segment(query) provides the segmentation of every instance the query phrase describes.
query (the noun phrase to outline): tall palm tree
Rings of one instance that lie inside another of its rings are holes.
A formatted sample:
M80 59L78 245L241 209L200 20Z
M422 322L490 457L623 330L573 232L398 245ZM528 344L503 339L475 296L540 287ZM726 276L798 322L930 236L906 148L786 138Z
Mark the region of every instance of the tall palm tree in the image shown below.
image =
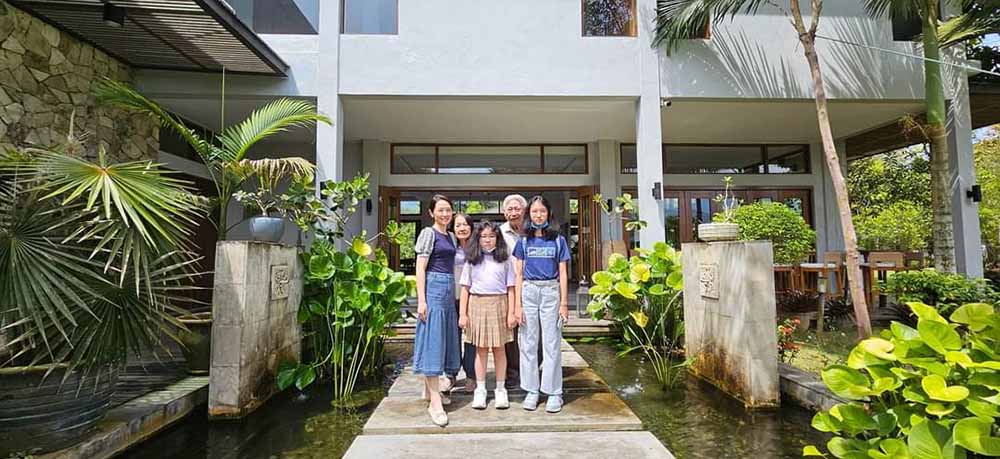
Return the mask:
M148 116L162 125L175 131L192 147L206 166L216 188L218 204L216 224L220 239L224 239L230 227L227 221L227 210L234 194L252 174L253 167L248 167L246 155L253 146L264 139L292 128L313 126L316 122L332 123L328 117L318 114L314 106L306 101L284 98L273 101L251 113L249 117L237 124L226 127L213 139L204 138L177 117L169 113L156 103L140 94L128 84L111 80L105 80L98 85L96 92L98 101ZM308 168L301 157L269 159L267 165L261 165L257 169L266 167L272 170L298 171Z
M811 12L808 24L804 21L799 0L657 0L657 22L653 46L665 46L668 53L675 49L682 40L703 35L707 22L718 23L739 14L755 14L762 5L776 5L790 17L793 28L803 48L812 76L812 86L825 159L834 188L845 245L848 280L860 339L871 335L871 326L864 291L855 229L852 219L846 182L842 171L840 158L836 150L830 122L823 76L815 44L816 35L823 6L823 0L810 0ZM786 10L781 4L787 4Z
M940 61L942 47L1000 29L1000 1L992 0L865 0L865 8L872 17L889 17L900 19L920 19L922 26L921 36L924 54L926 122L924 126L924 133L930 141L931 151L930 155L932 220L932 236L935 268L940 271L956 272L953 223L951 178L949 171L950 148L947 137L947 117L946 98ZM940 15L943 7L953 7L965 12L944 24Z

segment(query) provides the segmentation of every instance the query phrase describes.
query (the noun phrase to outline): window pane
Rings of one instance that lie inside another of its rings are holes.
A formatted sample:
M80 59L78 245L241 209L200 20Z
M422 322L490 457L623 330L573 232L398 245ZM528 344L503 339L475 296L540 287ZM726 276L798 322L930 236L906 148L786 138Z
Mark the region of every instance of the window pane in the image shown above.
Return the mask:
M803 215L803 200L798 197L789 197L784 200L784 204L789 207L795 211L800 215Z
M707 146L665 145L665 156L664 173L673 174L751 174L764 172L761 146L751 145L729 145Z
M484 214L500 214L500 204L498 201L490 200L456 200L454 204L457 211L465 213L469 215Z
M317 34L318 24L318 0L253 0L252 22L254 31L261 34ZM237 4L247 4L246 0Z
M697 240L697 233L698 225L702 223L711 223L713 215L712 210L712 200L709 198L692 198L690 201L690 207L693 232L695 240Z
M545 173L566 174L583 174L587 173L587 160L586 147L582 145L572 145L568 146L544 146L544 151Z
M676 249L680 249L680 214L679 210L680 198L664 198L663 202L665 221L665 242Z
M780 146L767 146L768 163L767 172L776 174L795 173L809 173L808 146L798 145L782 145Z
M621 168L620 173L625 174L637 174L637 153L635 144L622 144L620 148L620 156Z
M575 215L579 213L579 200L575 198L571 198L569 201L570 214Z
M439 174L502 174L539 173L541 169L541 146L520 146L499 145L495 146L439 146Z
M400 202L400 215L420 215L421 203L417 200L404 200Z
M344 0L344 16L343 33L350 34L397 34L397 0Z
M635 36L635 15L634 0L582 0L583 24L583 36Z
M431 174L435 173L435 146L405 146L399 145L394 147L391 168L392 174Z

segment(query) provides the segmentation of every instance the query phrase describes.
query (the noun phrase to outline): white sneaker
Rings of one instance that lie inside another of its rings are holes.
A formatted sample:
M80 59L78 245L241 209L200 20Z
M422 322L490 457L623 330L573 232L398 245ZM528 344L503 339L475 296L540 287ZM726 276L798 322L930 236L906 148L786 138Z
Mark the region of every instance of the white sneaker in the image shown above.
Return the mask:
M500 410L509 408L509 401L506 389L502 388L498 388L494 390L495 400L495 408Z
M474 397L471 406L472 408L480 410L487 408L487 390L484 388L477 388L474 392Z

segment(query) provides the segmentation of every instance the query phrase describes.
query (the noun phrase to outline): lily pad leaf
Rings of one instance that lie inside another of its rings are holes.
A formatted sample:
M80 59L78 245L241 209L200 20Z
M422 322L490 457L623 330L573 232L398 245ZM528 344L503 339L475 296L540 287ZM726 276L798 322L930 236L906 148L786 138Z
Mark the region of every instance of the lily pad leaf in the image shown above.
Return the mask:
M969 396L969 391L966 387L960 386L948 386L944 378L939 375L930 375L923 378L921 382L921 386L926 394L933 400L948 402L958 402L965 399Z

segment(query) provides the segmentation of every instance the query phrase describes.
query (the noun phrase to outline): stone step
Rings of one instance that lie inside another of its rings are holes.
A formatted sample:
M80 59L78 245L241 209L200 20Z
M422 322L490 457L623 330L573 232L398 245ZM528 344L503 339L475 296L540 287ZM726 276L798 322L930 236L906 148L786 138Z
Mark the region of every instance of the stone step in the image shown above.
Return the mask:
M610 390L606 383L591 369L586 367L563 367L563 388L567 393L588 392L606 392ZM406 369L388 391L388 397L419 397L423 390L423 383L422 379L413 375L411 369ZM492 392L495 388L495 372L491 369L487 374L487 389ZM472 397L471 393L456 391L452 391L449 396L454 399L458 397ZM518 389L508 390L509 394L523 394L524 390ZM464 385L464 377L460 376L458 386Z
M612 459L632 458L641 459L663 458L674 459L671 454L650 432L608 432L597 434L582 432L543 432L539 433L521 433L402 435L359 436L344 457L350 459L373 458L383 459L432 457L436 459L466 459L478 452L485 456L526 457L545 459L579 458Z
M415 397L387 397L381 402L364 427L363 435L433 434L440 433L495 433L518 432L582 432L635 431L643 429L641 421L616 394L608 392L592 393L567 393L564 397L564 406L561 413L551 414L544 411L545 396L541 398L539 408L531 413L522 409L523 394L510 394L511 408L504 410L495 410L491 396L486 410L471 409L471 397L456 397L446 409L451 423L445 428L434 426L427 412L427 402Z

